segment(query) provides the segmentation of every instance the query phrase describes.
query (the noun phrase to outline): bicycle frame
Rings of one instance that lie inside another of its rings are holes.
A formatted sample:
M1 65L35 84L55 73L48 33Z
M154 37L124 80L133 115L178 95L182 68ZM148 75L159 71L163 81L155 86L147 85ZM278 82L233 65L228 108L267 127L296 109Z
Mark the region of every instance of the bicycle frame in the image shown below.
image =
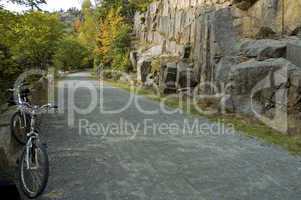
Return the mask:
M26 112L22 110L22 107L21 106L17 106L19 107L18 110L19 110L24 122L24 127L21 128L23 128L27 127L28 124L26 123L28 123L26 117Z
M32 166L30 164L30 159L29 154L30 156L30 150L34 149L33 148L33 145L36 145L37 142L39 142L39 137L38 130L37 132L35 125L36 127L36 117L37 117L35 113L34 112L31 118L31 129L30 133L27 134L27 138L26 149L26 166L28 170L31 169L37 169L39 168L39 164L37 154L37 152L34 152L34 164L36 165ZM35 148L34 150L36 151L37 149Z

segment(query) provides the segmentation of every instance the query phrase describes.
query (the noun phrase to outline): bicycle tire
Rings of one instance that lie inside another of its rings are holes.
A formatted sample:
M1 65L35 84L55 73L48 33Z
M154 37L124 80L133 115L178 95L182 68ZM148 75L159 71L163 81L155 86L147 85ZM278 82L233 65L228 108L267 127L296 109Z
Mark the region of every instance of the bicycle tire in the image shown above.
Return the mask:
M30 131L30 116L27 114L25 114L26 122L27 126L24 128L24 132L23 133L18 135L16 130L15 129L15 121L18 116L23 122L21 123L24 123L24 119L21 114L19 110L18 112L15 112L11 119L10 124L11 135L13 136L13 137L19 144L24 145L26 144L26 140L27 140L26 134Z
M45 147L40 145L37 145L37 149L41 152L45 160L43 166L41 166L43 169L43 171L41 183L36 191L31 191L25 180L24 173L25 171L23 170L28 170L24 165L26 162L26 148L25 146L19 162L19 185L24 195L30 199L34 199L41 195L44 191L46 188L48 182L49 174L49 161L47 152ZM38 173L39 175L42 173Z

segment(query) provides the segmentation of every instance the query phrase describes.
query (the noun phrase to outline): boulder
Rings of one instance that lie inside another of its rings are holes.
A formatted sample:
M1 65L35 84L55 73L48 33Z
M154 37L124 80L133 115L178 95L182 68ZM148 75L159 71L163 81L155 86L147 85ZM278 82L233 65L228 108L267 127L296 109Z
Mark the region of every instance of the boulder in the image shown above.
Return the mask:
M146 82L147 78L147 75L151 73L152 69L152 60L161 56L163 52L163 48L162 45L157 45L146 48L142 48L137 52L136 57L138 61L137 62L137 81L142 83ZM135 62L135 60L133 57L133 62ZM134 55L131 56L134 57Z
M287 60L282 58L275 59L271 58L273 59L269 59L262 61L258 61L253 59L249 61L242 63L232 67L229 76L228 81L231 82L235 86L231 93L235 95L249 95L252 90L259 82L265 78L270 74L275 72L283 67L287 67L289 68L296 67Z
M226 82L228 79L229 72L231 71L232 66L234 66L240 63L241 62L241 58L240 57L232 56L225 56L224 58L223 56L216 66L215 79L216 80L219 82Z
M287 45L285 41L282 41L270 39L264 39L260 40L248 40L242 43L240 48L241 54L247 57L251 58L255 58L260 61L270 58L276 58L285 57L286 53L286 49Z
M299 40L299 42L290 43L290 42L288 43L287 48L287 53L286 58L290 61L297 66L301 68L301 40Z
M161 55L162 55L162 51L163 51L162 45L157 45L153 46L149 48L142 53L143 55L141 56L146 57L152 58L153 57L157 57Z
M226 107L239 113L244 113L250 115L260 116L260 119L264 118L263 122L268 123L268 125L282 132L286 133L297 128L300 121L296 124L288 121L288 127L282 126L288 119L297 119L293 116L298 116L301 110L301 70L286 59L280 58L276 59L269 59L262 61L251 60L232 67L230 73L228 81L232 85L228 93L231 99L227 102Z
M190 88L192 88L196 86L197 84L197 78L195 75L193 68L193 65L194 64L181 61L177 65L177 70L176 85L177 89Z

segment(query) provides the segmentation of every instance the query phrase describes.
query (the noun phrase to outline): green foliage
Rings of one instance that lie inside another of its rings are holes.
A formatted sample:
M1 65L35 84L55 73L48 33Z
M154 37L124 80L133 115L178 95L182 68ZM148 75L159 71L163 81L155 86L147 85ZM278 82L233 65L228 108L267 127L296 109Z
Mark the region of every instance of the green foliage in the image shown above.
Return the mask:
M66 71L78 69L85 68L93 66L93 52L96 46L96 25L94 17L94 12L90 0L84 0L82 4L82 8L79 14L77 9L70 9L67 11L60 14L62 19L69 29L67 32L68 34L60 43L56 52L54 56L54 66L58 69ZM73 27L71 28L70 23Z
M136 10L140 11L141 12L145 12L150 4L156 0L129 0L129 1L135 9Z
M109 13L111 9L119 10L120 15L123 16L129 23L134 14L135 10L134 6L130 2L122 0L103 0L101 4L101 6L96 9L96 15L100 20L104 20L107 16Z
M92 5L90 1L91 0L85 0L82 5L82 12L83 18L82 22L80 26L79 41L84 45L91 50L91 53L95 47L96 43L96 22L94 16L93 10L92 9Z
M125 17L122 16L121 12L121 8L111 8L104 19L100 23L100 29L97 38L97 48L96 52L104 66L108 68L121 69L125 70L129 70L130 63L129 61L130 39L131 25L126 22Z
M130 70L129 54L131 44L132 18L136 10L145 11L147 7L153 0L102 0L102 5L94 9L90 0L83 0L81 13L76 9L71 9L65 12L50 13L35 11L41 5L47 2L44 0L8 0L8 1L24 5L32 8L32 11L22 14L12 13L0 7L0 31L1 35L0 40L0 90L10 86L10 82L16 78L22 72L30 68L37 68L46 69L54 64L56 68L65 70L76 69L91 66L94 62L94 66L102 65L108 68L126 70Z
M82 4L82 12L84 13L89 12L90 14L90 10L92 6L92 4L90 0L84 0Z
M63 34L62 29L62 25L59 21L57 15L48 14L40 12L30 12L23 15L16 15L4 10L0 10L0 20L5 23L0 23L0 30L3 35L0 39L0 44L8 48L10 52L13 56L14 61L26 68L38 67L39 68L46 68L47 64L50 64L51 58L59 41Z
M130 70L130 66L129 55L131 43L131 37L130 35L133 24L132 23L132 19L136 11L144 12L153 0L130 0L126 1L122 0L103 0L100 7L96 8L96 16L99 22L99 30L97 36L97 47L96 52L97 60L100 60L102 64L108 68L120 69L125 70Z
M62 70L67 71L71 70L84 68L89 66L89 51L76 40L75 38L71 37L67 37L60 43L59 47L54 56L54 64L56 68Z
M20 71L19 67L13 57L9 48L8 47L9 44L13 42L11 39L14 35L14 30L13 32L11 23L12 24L16 23L17 19L17 17L9 12L2 9L0 9L0 31L1 35L0 40L0 90L0 102L4 102L4 93L5 89L11 85L12 85L11 80L16 77L16 75L21 72Z
M113 58L112 67L116 69L118 68L121 69L125 70L129 70L131 65L130 64L129 56L131 41L129 37L129 33L131 32L131 27L127 24L123 24L121 27L121 28L117 33L115 40L112 41Z
M13 82L20 73L30 68L40 68L45 69L52 64L52 57L60 40L63 36L62 25L58 19L57 15L40 12L30 12L23 14L15 14L0 8L0 30L1 34L0 41L0 70L1 84L0 90L3 91L7 88L12 86Z
M21 16L19 21L14 25L14 41L18 41L11 45L11 49L17 60L26 66L31 67L37 67L42 69L46 69L47 65L51 65L51 59L59 42L63 35L63 25L59 21L57 15L43 13L41 12L31 12L25 14Z

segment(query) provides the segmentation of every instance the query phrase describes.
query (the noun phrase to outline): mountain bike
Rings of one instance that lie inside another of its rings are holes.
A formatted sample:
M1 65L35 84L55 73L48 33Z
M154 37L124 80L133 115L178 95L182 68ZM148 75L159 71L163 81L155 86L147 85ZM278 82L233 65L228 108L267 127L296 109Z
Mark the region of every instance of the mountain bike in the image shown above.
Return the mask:
M26 196L31 199L35 198L41 195L44 191L46 187L48 181L49 173L49 163L46 145L41 143L39 136L39 131L37 127L37 116L51 109L57 109L57 107L50 104L45 105L40 107L38 106L32 106L25 102L20 105L23 112L29 113L31 117L30 124L30 131L26 135L26 145L25 145L19 161L18 171L18 175L20 188L25 195Z
M13 115L11 118L10 123L10 127L11 133L14 139L19 143L23 145L27 144L26 143L26 133L30 131L30 115L22 111L21 107L21 102L23 102L30 103L29 98L30 90L24 86L26 86L26 84L24 83L20 85L15 89L9 89L8 92L11 92L10 97L8 101L9 105L17 105L17 110Z

